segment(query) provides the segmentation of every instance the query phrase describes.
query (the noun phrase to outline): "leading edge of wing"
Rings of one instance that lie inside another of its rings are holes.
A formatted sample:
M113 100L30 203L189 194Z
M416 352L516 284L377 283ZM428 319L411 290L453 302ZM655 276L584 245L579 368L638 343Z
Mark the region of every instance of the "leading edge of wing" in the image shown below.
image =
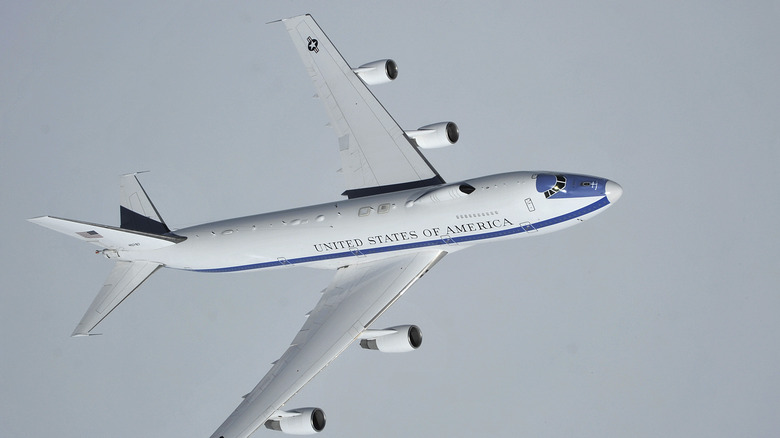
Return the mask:
M313 82L337 135L342 164L342 171L346 179L347 190L343 194L352 198L434 185L443 184L444 180L352 69L310 14L282 20Z
M342 352L410 287L445 255L446 251L425 251L416 253L350 265L339 269L328 287L287 350L237 408L213 434L211 438L245 438L261 426L308 382Z

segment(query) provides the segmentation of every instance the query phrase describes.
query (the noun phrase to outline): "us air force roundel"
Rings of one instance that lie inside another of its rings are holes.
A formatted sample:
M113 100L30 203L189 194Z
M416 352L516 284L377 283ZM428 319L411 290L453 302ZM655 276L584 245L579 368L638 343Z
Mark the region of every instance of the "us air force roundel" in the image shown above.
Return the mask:
M307 38L308 42L308 50L317 53L319 52L318 45L318 40L314 39L310 36Z

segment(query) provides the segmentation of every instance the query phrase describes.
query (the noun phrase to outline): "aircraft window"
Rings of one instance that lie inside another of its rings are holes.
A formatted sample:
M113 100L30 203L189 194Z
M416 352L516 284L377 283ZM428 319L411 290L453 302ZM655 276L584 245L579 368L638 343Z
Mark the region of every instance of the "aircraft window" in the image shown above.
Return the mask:
M370 213L372 208L370 207L364 207L360 208L358 213L360 217L368 216Z
M562 175L556 175L556 183L553 187L548 190L544 192L545 198L549 198L560 191L564 189L566 184L566 177Z
M379 205L377 213L382 214L389 212L391 209L391 204L387 203Z

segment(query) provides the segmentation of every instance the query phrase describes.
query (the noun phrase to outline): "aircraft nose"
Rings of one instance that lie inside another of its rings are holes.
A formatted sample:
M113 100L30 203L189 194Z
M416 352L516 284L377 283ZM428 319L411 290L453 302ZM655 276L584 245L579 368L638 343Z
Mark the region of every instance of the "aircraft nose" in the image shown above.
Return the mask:
M622 187L617 183L608 179L605 186L605 194L609 202L612 203L616 202L622 195L623 191Z

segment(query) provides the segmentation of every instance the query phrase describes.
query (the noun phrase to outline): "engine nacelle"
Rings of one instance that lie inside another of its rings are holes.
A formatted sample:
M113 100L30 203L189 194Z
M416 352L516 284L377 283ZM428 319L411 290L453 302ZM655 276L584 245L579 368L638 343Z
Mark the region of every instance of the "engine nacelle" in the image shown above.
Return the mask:
M456 143L459 138L459 130L457 125L453 122L441 122L421 127L417 130L411 131L405 131L406 135L415 140L415 141L420 148L427 149L437 148L449 146Z
M390 353L408 352L419 348L422 342L422 333L418 326L412 325L404 325L389 328L382 330L366 330L361 336L360 346L365 349L376 350L383 352Z
M307 435L320 432L324 429L326 422L325 414L322 409L309 407L297 409L290 411L277 411L270 419L265 422L265 427L272 430L280 431L286 434L299 435Z
M384 59L365 64L353 70L367 85L374 85L387 83L397 78L398 74L398 68L396 63L390 59Z

